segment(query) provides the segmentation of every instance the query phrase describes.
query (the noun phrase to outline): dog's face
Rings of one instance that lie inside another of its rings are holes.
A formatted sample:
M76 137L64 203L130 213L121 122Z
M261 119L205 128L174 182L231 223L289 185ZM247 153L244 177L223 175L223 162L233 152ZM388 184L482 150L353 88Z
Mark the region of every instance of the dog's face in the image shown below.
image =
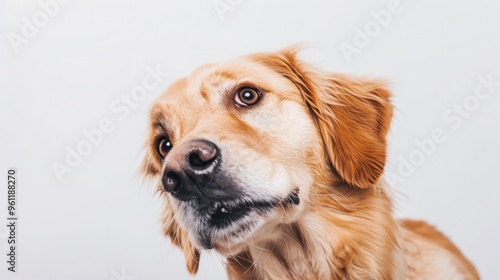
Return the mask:
M148 151L142 168L145 174L155 178L165 198L164 229L173 242L184 250L190 272L196 272L200 249L214 249L227 256L243 251L249 243L272 238L276 227L294 222L312 207L311 197L337 178L352 188L364 188L373 185L382 173L385 160L385 135L388 128L391 111L387 101L389 95L377 82L356 80L341 76L329 76L298 60L293 49L270 54L258 54L222 63L203 66L186 78L177 81L157 100L151 111Z
M311 172L307 163L313 149L318 149L319 144L314 124L293 83L265 66L246 59L242 59L221 64L205 66L197 70L189 77L176 82L155 104L152 111L153 137L151 141L157 161L161 164L162 187L170 193L169 202L182 228L188 232L196 247L208 249L214 247L219 250L237 250L237 245L242 243L263 226L289 221L301 207L300 196L305 196L312 183Z

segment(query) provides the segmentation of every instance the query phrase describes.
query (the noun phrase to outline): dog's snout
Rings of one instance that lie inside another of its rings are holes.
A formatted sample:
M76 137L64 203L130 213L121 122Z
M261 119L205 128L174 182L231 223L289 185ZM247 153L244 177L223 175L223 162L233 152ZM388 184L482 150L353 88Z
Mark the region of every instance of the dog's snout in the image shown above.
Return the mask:
M220 152L218 147L210 141L198 139L200 140L192 140L172 149L165 159L166 163L164 167L162 181L164 189L181 200L187 200L199 194L203 195L203 189L212 181L218 165L220 161Z

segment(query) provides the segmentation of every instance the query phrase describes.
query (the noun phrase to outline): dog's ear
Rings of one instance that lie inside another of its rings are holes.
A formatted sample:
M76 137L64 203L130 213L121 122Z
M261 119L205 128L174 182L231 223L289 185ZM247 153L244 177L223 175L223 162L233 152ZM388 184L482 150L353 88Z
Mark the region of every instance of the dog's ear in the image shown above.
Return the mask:
M196 249L189 239L187 232L180 227L174 217L174 213L170 205L170 200L167 193L163 189L160 182L161 170L161 163L157 156L155 156L153 151L154 147L150 147L150 143L154 143L151 138L146 145L146 151L141 165L140 170L144 178L157 181L158 181L156 190L160 195L164 204L162 211L162 216L161 221L163 234L169 238L173 244L181 248L184 254L188 272L194 275L198 271L200 256L200 251ZM152 131L150 131L150 135L152 135Z
M316 123L323 142L327 160L345 182L356 187L365 188L372 186L379 180L383 172L386 159L386 136L389 129L393 109L390 100L390 93L386 88L385 82L375 80L325 72L318 69L304 62L297 58L298 48L292 47L273 54L256 54L254 59L271 67L293 82L298 88Z

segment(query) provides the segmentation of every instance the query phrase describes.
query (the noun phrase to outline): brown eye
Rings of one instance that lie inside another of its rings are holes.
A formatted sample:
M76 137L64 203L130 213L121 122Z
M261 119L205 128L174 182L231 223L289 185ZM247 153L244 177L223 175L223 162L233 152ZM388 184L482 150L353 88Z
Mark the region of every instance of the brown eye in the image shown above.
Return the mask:
M237 106L246 107L254 105L259 102L259 101L261 97L261 92L253 88L247 87L242 88L238 89L235 95L235 103Z
M158 142L158 152L160 155L162 159L164 159L172 147L172 143L170 141L167 137L162 137Z

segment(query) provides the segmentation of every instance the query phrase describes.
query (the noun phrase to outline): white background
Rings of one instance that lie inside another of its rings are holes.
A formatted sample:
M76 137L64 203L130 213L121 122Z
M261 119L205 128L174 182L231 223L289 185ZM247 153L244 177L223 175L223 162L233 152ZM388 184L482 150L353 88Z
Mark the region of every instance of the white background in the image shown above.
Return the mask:
M390 137L388 173L397 174L403 158L407 158L419 148L414 141L430 137L434 129L441 128L447 137L412 173L394 184L398 217L424 218L446 233L477 266L484 279L500 279L500 178L500 87L496 87L457 127L443 119L443 114L454 106L472 98L481 76L500 81L500 1L401 1L402 10L348 61L340 48L342 42L354 45L355 28L362 29L374 19L371 13L386 9L388 1L230 1L235 5L220 18L211 1L186 1L74 0L64 5L16 52L9 38L22 35L23 16L33 23L33 16L43 10L37 1L2 0L0 6L0 172L5 174L8 167L17 167L19 175L18 184L18 273L9 273L6 269L6 175L0 176L0 218L0 279L192 279L186 272L182 253L161 236L159 225L159 201L137 173L146 132L147 112L154 99L173 81L187 74L199 65L259 51L276 50L294 43L306 43L305 57L322 67L333 71L382 77L391 81L396 112ZM68 147L74 148L85 138L81 131L95 129L103 118L109 118L115 127L71 173L64 174L62 183L58 180L51 166L54 161L64 163ZM123 119L111 110L111 104L141 84L148 67L158 67L170 75ZM226 279L221 258L213 253L205 253L196 279Z

